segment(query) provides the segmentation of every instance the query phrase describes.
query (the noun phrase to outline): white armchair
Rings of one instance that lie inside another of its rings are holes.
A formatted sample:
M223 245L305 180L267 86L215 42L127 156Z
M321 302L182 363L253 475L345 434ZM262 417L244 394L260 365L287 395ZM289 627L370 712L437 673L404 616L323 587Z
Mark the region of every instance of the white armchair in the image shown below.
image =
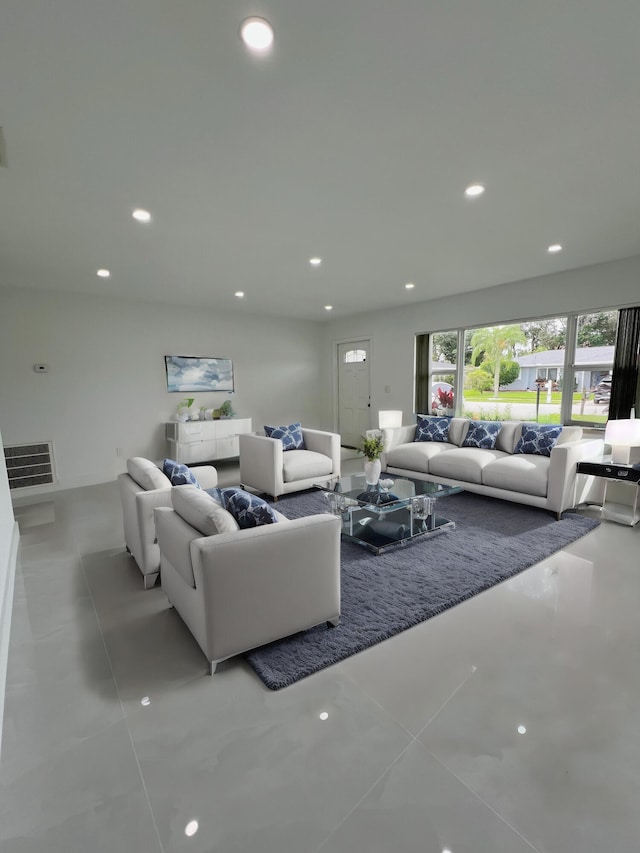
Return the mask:
M161 587L207 657L212 675L220 661L324 622L337 626L340 616L340 522L334 515L320 514L290 521L277 512L278 522L240 531L232 516L208 495L192 486L179 486L171 489L172 507L159 507L154 512L161 557Z
M264 435L249 433L239 435L240 480L242 484L276 499L281 495L309 488L320 479L338 479L340 475L341 456L340 451L340 434L311 429L301 428L306 450L284 450L281 439L270 438Z
M153 587L158 577L160 569L160 553L157 543L153 512L157 506L171 506L171 482L155 463L142 457L133 457L127 460L127 473L119 474L118 479L122 505L125 541L126 547L135 560L143 576L145 590ZM218 478L216 469L212 466L194 466L193 471L198 481L203 489L214 488L217 484Z

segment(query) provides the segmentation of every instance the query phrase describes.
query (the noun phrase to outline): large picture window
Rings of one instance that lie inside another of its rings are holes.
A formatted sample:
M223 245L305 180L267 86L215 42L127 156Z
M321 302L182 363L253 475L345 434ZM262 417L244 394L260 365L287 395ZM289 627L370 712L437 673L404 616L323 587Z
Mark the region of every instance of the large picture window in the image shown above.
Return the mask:
M456 415L493 420L515 420L602 426L607 422L614 370L618 309L464 329L439 331L418 336L422 355L422 372L416 371L416 402L420 397L424 412L428 404L431 412L442 411L444 401L452 402Z

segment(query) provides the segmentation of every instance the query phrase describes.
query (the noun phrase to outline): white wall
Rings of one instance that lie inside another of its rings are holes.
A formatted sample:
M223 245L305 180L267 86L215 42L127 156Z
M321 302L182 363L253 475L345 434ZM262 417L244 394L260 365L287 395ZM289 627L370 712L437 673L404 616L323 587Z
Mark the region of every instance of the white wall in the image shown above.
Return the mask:
M229 398L239 416L252 418L255 429L266 423L288 423L298 419L315 426L330 426L330 413L322 423L318 396L321 329L320 324L201 309L181 308L116 299L20 289L0 290L0 427L6 444L53 440L60 488L107 481L123 470L127 457L135 454L161 459L168 451L164 438L164 424L173 414L183 394L167 393L164 354L215 356L233 358L236 392L233 398L224 393L195 394L195 405L217 406ZM37 362L49 363L49 373L36 375L32 367ZM122 448L122 457L116 456L116 448Z
M416 303L407 295L407 306L360 314L332 321L325 326L322 358L324 381L322 391L324 408L334 411L336 395L336 343L370 337L372 343L371 359L371 426L377 426L377 412L381 409L402 409L407 423L407 417L413 410L414 370L414 343L416 334L434 331L534 318L584 310L595 310L605 307L622 307L640 303L640 255L632 258L568 271L440 299ZM401 282L394 285L400 291Z
M15 522L9 490L8 480L3 450L2 436L0 434L0 747L2 740L2 732L7 662L13 598L14 583L19 533Z

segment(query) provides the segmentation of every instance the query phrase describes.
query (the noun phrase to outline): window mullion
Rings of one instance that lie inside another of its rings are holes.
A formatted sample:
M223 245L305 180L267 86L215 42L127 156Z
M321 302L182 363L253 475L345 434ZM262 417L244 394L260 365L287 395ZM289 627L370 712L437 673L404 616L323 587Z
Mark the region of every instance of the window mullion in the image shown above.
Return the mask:
M575 368L574 364L577 335L577 315L567 315L567 321L565 343L564 366L562 392L560 419L562 424L567 424L572 423L573 395L575 380Z

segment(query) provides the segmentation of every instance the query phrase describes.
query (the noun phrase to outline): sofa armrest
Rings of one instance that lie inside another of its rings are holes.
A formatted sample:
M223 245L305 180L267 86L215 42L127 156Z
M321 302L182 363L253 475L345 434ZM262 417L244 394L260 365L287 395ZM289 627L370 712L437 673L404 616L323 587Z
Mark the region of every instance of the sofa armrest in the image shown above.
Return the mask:
M547 493L547 505L549 509L559 514L566 509L574 507L576 502L577 463L582 460L601 457L604 449L604 439L584 439L577 441L555 446L551 452Z
M306 449L326 455L332 459L332 476L340 476L341 465L340 434L311 429L302 428L302 431Z
M413 442L415 438L416 424L412 425L404 425L400 427L386 428L382 428L382 435L385 451L389 450L400 445Z
M196 588L201 588L206 614L207 645L212 660L221 659L340 616L340 521L334 515L322 514L285 522L197 539L190 544Z
M217 470L214 466L208 465L197 466L193 465L189 466L202 489L205 490L216 487L218 483L218 475Z
M252 433L239 434L239 447L240 479L241 483L272 496L276 496L282 493L283 487L283 449L281 440Z
M154 517L154 510L159 507L171 507L171 488L137 492L135 498L135 507L137 527L140 535L140 552L137 554L131 549L143 574L157 572L160 564L160 554L157 541Z
M415 440L416 425L405 425L405 426L390 428L382 428L382 435L384 450L380 458L382 470L386 471L388 466L387 459L387 455L388 451L403 444L411 443Z

